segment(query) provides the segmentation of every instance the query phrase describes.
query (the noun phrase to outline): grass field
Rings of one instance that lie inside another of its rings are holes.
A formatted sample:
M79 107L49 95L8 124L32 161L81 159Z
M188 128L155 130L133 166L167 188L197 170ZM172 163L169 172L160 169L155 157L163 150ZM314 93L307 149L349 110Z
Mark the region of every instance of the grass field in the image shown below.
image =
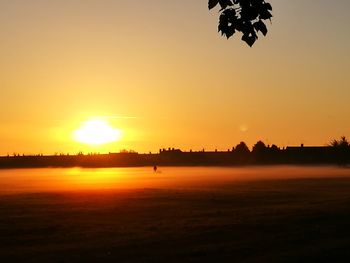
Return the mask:
M232 182L219 187L200 189L162 188L70 191L6 194L0 195L0 262L347 262L350 255L350 178L344 177L338 178L302 178L283 180L275 179Z

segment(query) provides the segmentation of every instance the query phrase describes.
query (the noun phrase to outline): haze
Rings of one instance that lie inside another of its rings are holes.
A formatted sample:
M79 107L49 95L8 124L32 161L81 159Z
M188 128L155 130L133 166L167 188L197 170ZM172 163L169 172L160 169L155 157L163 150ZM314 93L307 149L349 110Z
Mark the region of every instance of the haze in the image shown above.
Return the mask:
M295 182L302 179L306 180L329 179L349 179L349 173L348 169L326 166L315 167L279 166L272 167L268 166L257 166L253 167L234 167L222 168L214 167L210 168L206 167L163 167L155 174L149 167L135 168L120 168L86 169L75 168L65 169L26 169L0 170L0 195L7 194L40 193L79 192L100 191L101 193L108 192L134 191L144 189L165 189L195 191L223 191L227 190L232 191L235 186L243 183L247 184L255 182L271 185L275 182L289 180L289 182Z

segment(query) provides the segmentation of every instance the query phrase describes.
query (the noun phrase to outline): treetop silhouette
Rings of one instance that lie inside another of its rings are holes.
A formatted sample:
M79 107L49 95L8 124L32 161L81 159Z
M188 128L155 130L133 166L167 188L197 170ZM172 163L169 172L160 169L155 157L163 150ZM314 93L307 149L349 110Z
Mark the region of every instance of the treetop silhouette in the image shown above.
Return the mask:
M345 136L342 136L340 140L337 140L335 139L331 141L330 146L337 148L346 148L350 147L350 143L349 142Z
M213 9L215 7L219 5L221 8L219 12L220 14L219 21L218 30L221 34L226 36L228 39L234 35L237 31L243 33L242 40L245 42L251 47L252 47L258 38L258 32L260 32L266 37L268 30L263 20L271 20L272 16L271 12L272 8L271 4L263 0L209 0L208 5L209 9Z

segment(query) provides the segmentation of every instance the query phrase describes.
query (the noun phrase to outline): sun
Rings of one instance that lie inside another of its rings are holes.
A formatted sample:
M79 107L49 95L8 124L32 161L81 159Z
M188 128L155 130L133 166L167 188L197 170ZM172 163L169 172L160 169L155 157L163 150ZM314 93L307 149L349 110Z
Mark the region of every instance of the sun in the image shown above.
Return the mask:
M110 143L118 141L121 139L121 131L118 129L112 127L107 121L99 119L92 119L94 120L89 120L83 123L80 128L74 131L74 139L78 142L90 145L101 145Z

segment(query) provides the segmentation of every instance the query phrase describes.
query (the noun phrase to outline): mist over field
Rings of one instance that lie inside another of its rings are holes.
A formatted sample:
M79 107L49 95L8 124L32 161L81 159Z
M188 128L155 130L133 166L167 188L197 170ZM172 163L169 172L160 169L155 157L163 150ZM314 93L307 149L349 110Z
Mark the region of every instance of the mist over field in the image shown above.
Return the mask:
M310 178L350 178L350 169L341 167L321 166L252 166L250 167L221 168L195 167L160 167L156 174L150 167L134 168L114 168L92 169L70 168L72 169L30 169L0 170L0 193L6 194L11 193L48 192L69 192L89 190L130 190L150 188L161 189L208 189L222 187L227 187L239 182L261 180L280 180Z
M348 246L350 239L350 169L334 167L308 167L276 166L278 167L198 168L160 168L156 174L151 168L103 169L42 169L0 170L0 234L0 262L180 262L282 262L342 262L350 256Z

